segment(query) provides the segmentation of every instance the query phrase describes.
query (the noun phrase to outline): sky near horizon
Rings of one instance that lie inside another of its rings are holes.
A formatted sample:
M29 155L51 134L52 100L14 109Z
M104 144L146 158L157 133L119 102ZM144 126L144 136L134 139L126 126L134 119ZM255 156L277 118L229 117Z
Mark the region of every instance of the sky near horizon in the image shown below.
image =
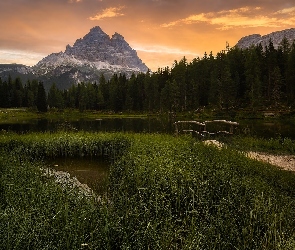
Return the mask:
M88 33L93 26L100 26L102 30L110 36L116 32L122 35L132 48L136 50L138 55L147 66L153 71L167 66L172 67L174 60L178 61L185 56L190 61L194 58L203 56L205 52L214 54L226 48L226 42L233 47L243 35L258 34L264 35L273 32L291 28L295 28L295 0L289 0L163 0L16 0L1 0L0 5L0 63L19 63L32 66L47 55L65 50L67 44L73 45L75 41Z

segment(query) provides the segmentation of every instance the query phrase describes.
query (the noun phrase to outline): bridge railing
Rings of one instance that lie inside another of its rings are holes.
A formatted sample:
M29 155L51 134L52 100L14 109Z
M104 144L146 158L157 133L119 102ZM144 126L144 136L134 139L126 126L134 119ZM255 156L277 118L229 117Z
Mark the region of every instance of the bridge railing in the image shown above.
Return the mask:
M239 123L231 121L223 120L212 120L210 121L206 121L202 122L196 121L178 121L174 123L175 127L175 134L177 135L181 133L189 133L193 135L201 138L212 137L220 135L233 135L236 127L240 124Z

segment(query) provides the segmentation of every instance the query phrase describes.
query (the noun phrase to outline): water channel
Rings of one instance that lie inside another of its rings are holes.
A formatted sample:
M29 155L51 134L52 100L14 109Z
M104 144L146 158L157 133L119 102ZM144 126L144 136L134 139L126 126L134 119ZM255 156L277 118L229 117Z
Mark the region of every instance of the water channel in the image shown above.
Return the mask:
M47 160L47 166L58 171L68 172L72 177L76 176L80 183L86 184L94 191L98 194L102 194L105 192L110 170L110 164L106 160L98 158L91 159L87 158L58 158L51 160Z

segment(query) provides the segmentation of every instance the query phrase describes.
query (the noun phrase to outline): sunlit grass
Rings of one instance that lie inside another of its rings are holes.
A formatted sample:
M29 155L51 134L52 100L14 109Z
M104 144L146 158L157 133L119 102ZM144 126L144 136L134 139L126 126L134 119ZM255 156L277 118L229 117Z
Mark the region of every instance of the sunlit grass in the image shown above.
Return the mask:
M2 134L0 140L1 155L0 160L0 248L7 249L81 249L82 247L92 249L294 249L295 217L294 203L295 193L295 175L278 169L273 166L249 159L235 150L225 148L220 150L212 146L207 146L189 137L174 137L169 135L68 132L53 133L37 133L24 135ZM90 197L81 195L76 189L64 189L50 178L43 176L40 171L44 158L65 157L107 157L112 163L108 189L100 202Z
M279 138L281 137L268 139L246 136L233 136L235 137L227 138L223 138L223 141L229 145L231 147L236 149L249 151L250 150L255 151L272 153L277 154L295 154L295 141L290 139L291 138Z

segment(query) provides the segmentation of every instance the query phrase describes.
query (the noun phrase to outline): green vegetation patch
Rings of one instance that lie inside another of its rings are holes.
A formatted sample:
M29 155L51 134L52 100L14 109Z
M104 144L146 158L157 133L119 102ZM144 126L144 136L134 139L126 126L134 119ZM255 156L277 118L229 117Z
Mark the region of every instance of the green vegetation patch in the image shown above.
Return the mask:
M227 145L235 149L248 151L248 150L278 154L289 154L294 155L295 153L295 141L289 138L279 138L281 137L268 139L246 136L233 136L235 137L227 138L221 138Z
M17 135L1 134L0 181L0 248L9 249L79 249L83 247L93 249L294 249L295 218L294 203L295 193L294 189L295 175L247 158L235 150L227 149L218 149L213 146L207 146L188 137L174 137L169 135L86 133L69 133ZM92 197L81 196L76 189L63 189L51 179L41 174L40 169L43 158L64 156L99 157L104 156L112 160L108 192L98 201Z

